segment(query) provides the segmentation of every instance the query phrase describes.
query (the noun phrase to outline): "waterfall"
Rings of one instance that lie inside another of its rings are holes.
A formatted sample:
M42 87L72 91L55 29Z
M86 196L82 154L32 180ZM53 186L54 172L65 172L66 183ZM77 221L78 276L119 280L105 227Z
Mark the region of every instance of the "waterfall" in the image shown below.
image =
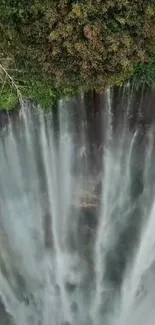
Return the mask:
M61 99L56 110L48 112L28 101L21 102L20 110L2 119L0 129L0 317L3 321L2 325L8 324L12 325L85 325L89 324L96 325L107 324L111 325L142 324L154 325L155 313L153 303L155 296L155 239L154 235L155 229L155 153L154 149L155 137L153 106L153 94L147 91L135 91L132 85L128 84L120 89L109 89L97 97L97 104L83 95L68 101Z

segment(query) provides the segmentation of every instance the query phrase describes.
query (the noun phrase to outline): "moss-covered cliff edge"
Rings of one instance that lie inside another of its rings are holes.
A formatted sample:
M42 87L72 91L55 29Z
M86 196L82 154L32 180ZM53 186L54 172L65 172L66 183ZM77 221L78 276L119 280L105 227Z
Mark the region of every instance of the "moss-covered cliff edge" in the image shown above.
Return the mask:
M0 79L1 85L0 108L12 108L21 96L28 97L38 102L46 108L55 105L58 98L63 95L69 95L79 91L85 91L93 89L97 91L102 91L108 86L119 85L132 78L146 83L153 84L155 79L154 75L155 67L155 2L151 0L86 0L80 1L62 0L58 1L52 0L1 0L0 7Z

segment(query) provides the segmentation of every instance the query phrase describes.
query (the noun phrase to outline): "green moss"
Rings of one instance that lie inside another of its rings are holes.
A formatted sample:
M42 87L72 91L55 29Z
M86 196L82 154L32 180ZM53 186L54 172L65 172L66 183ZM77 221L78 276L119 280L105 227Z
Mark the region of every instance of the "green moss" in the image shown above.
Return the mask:
M0 95L0 110L9 110L13 109L17 106L18 102L18 97L15 91L12 89L8 87L5 87L1 90Z

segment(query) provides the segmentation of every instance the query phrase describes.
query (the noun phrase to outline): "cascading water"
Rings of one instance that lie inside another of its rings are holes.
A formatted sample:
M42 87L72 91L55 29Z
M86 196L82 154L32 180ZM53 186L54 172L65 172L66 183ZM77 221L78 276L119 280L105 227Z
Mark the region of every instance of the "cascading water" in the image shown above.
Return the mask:
M7 117L7 123L1 125L0 136L0 302L0 312L1 324L28 325L73 325L86 324L135 325L141 320L141 324L154 325L155 313L154 305L155 291L154 279L155 275L155 189L154 154L155 132L153 123L147 123L147 129L141 119L145 114L141 98L138 107L129 84L116 97L115 91L108 90L106 94L100 96L98 107L92 109L83 97L66 102L61 99L57 112L47 113L27 102L22 102L19 114Z

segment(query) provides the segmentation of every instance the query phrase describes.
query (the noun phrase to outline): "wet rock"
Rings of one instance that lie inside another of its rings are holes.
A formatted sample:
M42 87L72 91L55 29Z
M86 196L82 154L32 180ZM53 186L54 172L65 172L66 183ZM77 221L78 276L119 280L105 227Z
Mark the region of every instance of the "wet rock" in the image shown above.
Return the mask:
M28 305L29 307L30 302L29 297L25 296L23 300L23 301L27 307Z
M86 207L82 207L80 213L79 217L78 232L79 236L78 241L78 246L83 250L84 247L88 246L93 239L95 234L98 221L98 210L96 207L92 206L88 206Z
M95 189L94 193L96 196L96 197L100 198L101 197L102 189L102 181L100 180L96 186Z
M75 193L73 196L73 201L70 212L71 214L70 219L69 230L69 234L67 239L67 243L68 247L71 251L78 250L78 252L84 252L85 248L90 242L93 238L95 234L96 229L98 222L98 217L99 201L96 195L91 192L88 192L84 191L81 193ZM76 215L76 218L72 217Z
M135 170L132 176L131 191L131 198L134 200L138 199L138 198L142 193L144 189L143 175L143 171L141 169L135 168Z
M72 293L76 290L77 286L77 284L76 283L66 282L65 285L66 290L70 293Z

